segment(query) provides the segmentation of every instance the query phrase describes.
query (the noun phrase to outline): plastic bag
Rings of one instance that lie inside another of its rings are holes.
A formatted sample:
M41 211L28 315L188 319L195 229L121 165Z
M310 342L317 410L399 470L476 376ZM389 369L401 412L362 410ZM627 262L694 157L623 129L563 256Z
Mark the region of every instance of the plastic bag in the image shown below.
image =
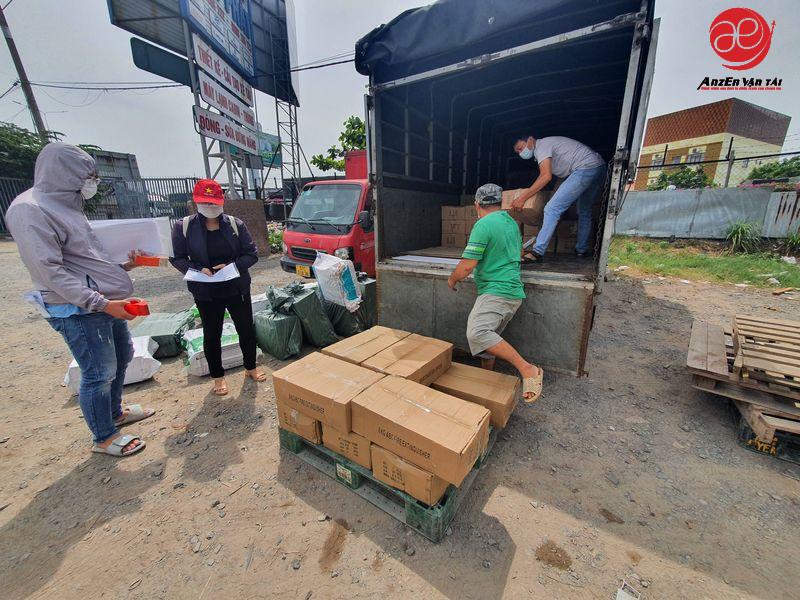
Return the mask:
M377 324L377 284L375 279L364 276L359 280L359 285L362 297L362 301L355 315L362 331L369 329Z
M269 310L259 311L254 316L256 341L259 348L278 359L285 360L300 353L303 340L301 324L297 316L293 314L286 314Z
M186 332L182 338L187 352L187 358L185 363L188 374L196 376L208 375L210 371L203 348L203 341L204 337L202 329L195 329ZM243 356L239 344L239 337L232 322L224 322L221 338L221 351L222 365L224 369L240 366L243 364Z
M363 331L363 330L358 318L358 312L352 313L344 307L329 301L323 299L322 304L334 328L336 334L345 337L349 337Z
M152 313L131 329L131 335L135 337L142 336L150 336L159 346L153 355L155 359L176 356L182 352L181 338L186 331L194 326L195 319L192 314L190 309L175 313Z
M343 306L351 312L355 312L361 302L361 293L358 285L356 272L351 261L341 259L328 254L318 253L313 266L314 274L319 286L322 297L330 302Z
M126 370L124 385L141 382L151 378L160 370L161 362L155 359L153 355L158 348L158 344L149 336L132 337L134 355ZM77 361L73 360L68 367L64 380L65 384L75 396L79 393L81 374Z
M325 347L338 341L334 328L323 307L314 285L305 286L299 282L295 282L280 289L270 288L267 293L271 306L275 312L290 312L297 316L301 324L304 339L310 344L317 347Z

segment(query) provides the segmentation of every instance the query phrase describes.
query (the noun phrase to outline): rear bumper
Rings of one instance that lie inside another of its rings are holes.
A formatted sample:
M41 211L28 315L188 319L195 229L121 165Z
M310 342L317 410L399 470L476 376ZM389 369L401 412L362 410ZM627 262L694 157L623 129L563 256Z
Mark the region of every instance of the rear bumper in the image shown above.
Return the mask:
M281 268L286 272L292 273L296 273L296 266L300 265L310 267L313 265L310 262L297 260L284 254L281 258L280 261Z

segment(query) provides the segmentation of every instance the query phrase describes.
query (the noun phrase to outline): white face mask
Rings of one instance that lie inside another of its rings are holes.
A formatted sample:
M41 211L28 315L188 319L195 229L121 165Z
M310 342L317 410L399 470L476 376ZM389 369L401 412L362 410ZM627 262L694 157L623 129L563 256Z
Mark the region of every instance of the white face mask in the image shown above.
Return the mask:
M207 218L213 219L219 217L223 212L223 206L206 203L201 203L196 205L197 211L202 215Z
M533 151L532 149L525 146L522 151L520 151L519 155L521 159L527 160L532 158L533 156Z
M86 201L96 195L98 188L98 180L95 178L90 178L85 181L80 191L81 195Z

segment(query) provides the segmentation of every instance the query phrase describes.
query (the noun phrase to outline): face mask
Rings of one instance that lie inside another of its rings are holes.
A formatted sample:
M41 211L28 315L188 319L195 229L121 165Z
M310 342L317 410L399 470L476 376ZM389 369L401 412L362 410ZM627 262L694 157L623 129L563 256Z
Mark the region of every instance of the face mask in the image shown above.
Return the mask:
M80 191L81 195L86 201L96 195L98 188L98 180L94 178L90 178L85 181Z
M196 205L198 213L202 215L207 218L213 219L219 217L223 212L223 206L219 205L215 205L206 203L202 203Z
M531 159L533 156L533 150L527 147L527 146L523 148L523 149L519 154L520 158L524 159L525 160Z

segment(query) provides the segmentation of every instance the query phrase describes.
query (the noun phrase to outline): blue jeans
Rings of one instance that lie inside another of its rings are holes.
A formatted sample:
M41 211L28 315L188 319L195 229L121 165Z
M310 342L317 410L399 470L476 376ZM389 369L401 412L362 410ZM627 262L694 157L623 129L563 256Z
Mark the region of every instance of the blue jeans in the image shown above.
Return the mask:
M587 252L590 247L592 219L592 207L598 196L599 191L605 180L607 165L602 165L592 168L578 169L567 177L544 207L543 224L533 247L533 252L540 256L544 255L557 226L561 215L577 200L578 226L576 252L581 253Z
M115 318L105 313L75 314L66 318L51 318L47 320L54 329L61 334L80 368L81 378L79 393L79 402L86 423L93 435L95 443L102 442L119 432L113 420L122 415L122 391L127 367L133 356L133 346L126 321Z

